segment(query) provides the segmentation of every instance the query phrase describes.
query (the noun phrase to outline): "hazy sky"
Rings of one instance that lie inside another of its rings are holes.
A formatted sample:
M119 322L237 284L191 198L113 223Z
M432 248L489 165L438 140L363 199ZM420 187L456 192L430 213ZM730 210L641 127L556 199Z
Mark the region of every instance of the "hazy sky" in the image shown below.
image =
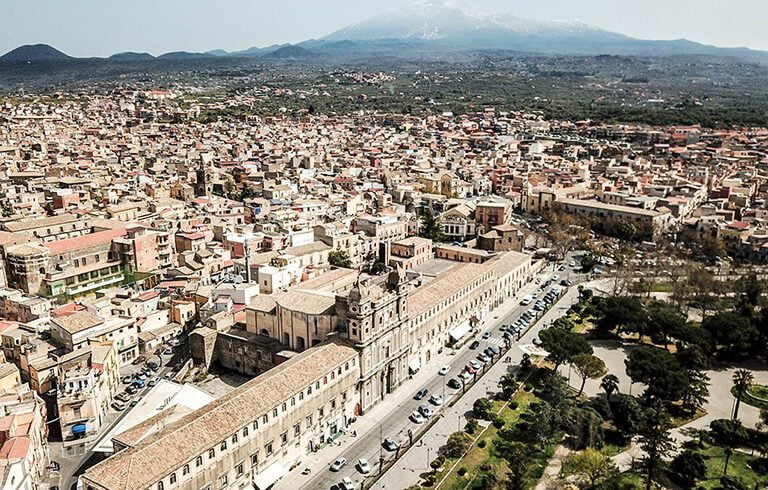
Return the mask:
M354 22L410 4L414 0L0 0L0 54L23 44L47 43L73 56L103 56L122 51L145 51L156 55L175 50L202 51L217 49L235 50L320 37ZM578 20L615 32L646 39L686 39L722 46L742 46L768 50L768 0L472 0L471 4L488 11L506 11L522 17L543 19Z

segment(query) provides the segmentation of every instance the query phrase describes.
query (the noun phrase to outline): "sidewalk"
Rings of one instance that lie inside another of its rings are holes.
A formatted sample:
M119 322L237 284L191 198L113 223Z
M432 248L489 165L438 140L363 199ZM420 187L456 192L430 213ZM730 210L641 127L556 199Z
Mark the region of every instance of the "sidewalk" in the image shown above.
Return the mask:
M577 291L575 286L568 289L558 302L524 335L518 343L512 346L505 356L512 358L510 363L499 361L476 383L472 385L456 404L444 411L441 419L422 437L421 441L408 449L390 470L386 472L372 488L377 489L400 489L420 483L422 473L431 471L428 460L434 459L451 434L463 428L466 422L465 415L470 412L476 399L489 396L497 391L499 379L512 368L518 366L523 353L519 346L525 341L529 341L536 337L540 328L544 325L562 315L563 311L568 309L577 296ZM539 287L532 281L531 288ZM545 274L552 274L549 269Z
M327 471L329 464L349 451L349 447L362 436L378 429L380 422L390 414L402 401L403 396L409 397L424 385L434 374L439 367L446 364L454 357L452 349L445 348L442 353L435 356L414 375L397 388L397 396L390 396L375 406L349 427L347 432L338 438L335 445L326 446L316 452L306 455L300 465L289 472L274 485L275 490L292 490L305 487L318 472ZM535 279L520 290L516 296L510 298L496 309L491 311L479 324L479 331L484 331L490 325L495 325L518 306L519 298L538 289ZM535 277L542 277L552 274L551 267L537 272ZM399 443L407 440L407 435L401 430L394 438ZM467 390L468 392L483 384L488 375ZM452 429L448 435L458 428L455 420L449 425ZM300 474L306 467L312 470L308 476ZM349 432L355 430L358 437L352 437ZM489 384L492 389L497 381ZM378 462L370 461L375 467ZM495 365L507 365L500 362Z

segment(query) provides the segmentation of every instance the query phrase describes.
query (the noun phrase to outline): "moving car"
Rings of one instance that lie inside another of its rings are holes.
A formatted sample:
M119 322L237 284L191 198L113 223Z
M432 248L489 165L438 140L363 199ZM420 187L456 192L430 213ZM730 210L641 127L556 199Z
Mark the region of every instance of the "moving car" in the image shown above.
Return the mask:
M330 467L330 470L335 472L340 470L341 468L345 466L347 462L346 458L342 457L340 457L333 462Z
M395 441L389 438L387 438L382 442L382 447L386 450L392 452L396 451L398 449L398 445L395 442Z
M416 400L420 400L424 398L427 395L428 391L426 388L422 388L414 395L414 399Z
M442 367L441 367L439 371L438 372L439 375L446 375L450 370L450 366L446 365Z
M491 338L492 334L490 331L488 331L483 334L482 339L486 340Z
M364 458L360 458L358 461L357 466L358 470L363 474L369 474L371 471L371 467L368 461Z
M476 340L471 343L469 348L473 350L478 348L477 347L480 345L480 342Z

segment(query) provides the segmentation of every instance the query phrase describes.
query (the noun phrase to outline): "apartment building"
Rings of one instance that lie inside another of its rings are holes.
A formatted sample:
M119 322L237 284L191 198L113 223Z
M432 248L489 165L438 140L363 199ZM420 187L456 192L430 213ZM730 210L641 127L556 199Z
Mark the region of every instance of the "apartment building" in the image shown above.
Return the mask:
M360 374L357 351L341 342L328 342L298 355L220 398L155 431L140 441L121 441L122 450L86 471L83 480L85 490L168 489L192 490L230 488L243 488L252 484L258 488L268 488L296 461L346 427L355 410L356 384Z

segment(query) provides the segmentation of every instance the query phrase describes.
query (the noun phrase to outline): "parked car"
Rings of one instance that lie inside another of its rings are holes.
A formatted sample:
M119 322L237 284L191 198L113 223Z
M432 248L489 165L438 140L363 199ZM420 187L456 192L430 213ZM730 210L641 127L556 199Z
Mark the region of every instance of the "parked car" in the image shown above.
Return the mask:
M409 418L411 421L417 424L422 424L425 420L424 418L419 411L414 411L410 414Z
M138 390L132 383L132 385L127 386L125 391L130 394L132 395L136 393Z
M486 340L491 338L492 334L490 331L488 331L483 334L482 339Z
M453 378L451 378L448 382L447 384L450 388L457 389L461 388L462 385L461 384L457 379Z
M446 375L450 370L450 366L446 365L442 366L438 372L439 375Z
M151 387L155 386L158 382L158 378L152 378L154 379L150 379L147 383L147 386Z
M122 379L122 383L125 384L129 384L133 382L133 376L124 376Z
M341 482L340 486L342 490L355 490L355 486L354 481L350 478L348 477L344 477Z
M430 403L436 406L439 406L443 404L443 400L441 395L431 395L429 399Z
M490 360L489 356L488 356L484 353L482 353L477 356L477 358L478 360L483 363L488 363Z
M165 355L173 355L174 353L173 349L172 348L168 348L161 352Z
M470 363L465 366L465 371L469 373L470 374L475 374L477 369Z
M469 362L469 363L475 370L479 370L482 366L482 364L476 360L474 359Z
M479 347L480 343L480 342L476 340L470 344L469 348L473 350L478 348L476 347Z
M145 362L146 358L143 356L137 356L132 362L133 365L137 365L142 363Z
M340 457L333 462L330 467L330 470L335 472L340 470L341 468L345 466L347 462L346 458L342 457Z
M112 407L116 410L118 411L122 411L125 410L126 406L124 402L118 401L116 401L112 403Z
M398 445L395 442L395 441L389 438L385 438L382 444L382 447L386 450L392 452L396 451L398 449Z
M426 388L422 388L414 395L414 399L416 400L420 400L424 398L427 395L428 391Z
M427 405L420 405L418 409L419 413L423 416L427 418L432 417L433 413L432 409Z
M493 355L498 355L500 352L500 348L494 345L491 346L490 345L488 349L489 349L492 351Z
M141 379L137 379L133 382L133 386L136 388L144 388L145 386L145 384L143 380Z
M360 458L358 461L357 466L358 470L363 474L369 474L371 471L371 467L368 461L364 458Z
M472 379L473 378L473 374L465 370L459 374L459 378L465 381L468 381Z

